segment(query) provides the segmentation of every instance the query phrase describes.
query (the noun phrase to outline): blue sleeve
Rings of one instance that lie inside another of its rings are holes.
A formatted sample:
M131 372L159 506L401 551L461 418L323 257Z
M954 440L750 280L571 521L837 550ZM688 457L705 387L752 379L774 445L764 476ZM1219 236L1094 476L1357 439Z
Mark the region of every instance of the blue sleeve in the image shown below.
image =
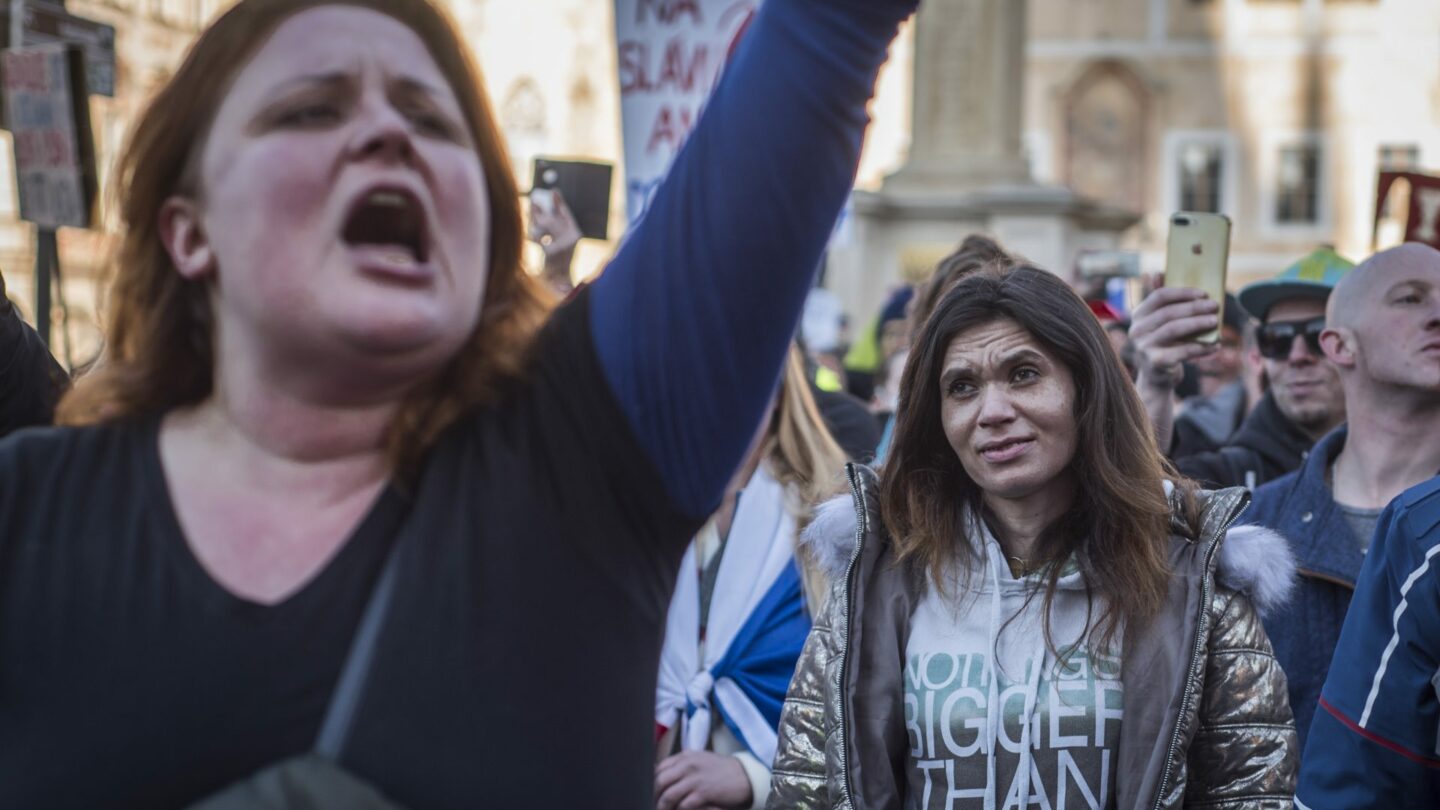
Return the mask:
M1384 512L1358 582L1305 747L1296 806L1310 809L1363 807L1432 808L1440 805L1440 708L1436 692L1440 679L1440 564L1435 558L1440 549L1440 495L1407 504L1407 492Z
M778 380L781 364L827 241L853 183L876 74L901 21L913 11L918 0L765 0L737 53L644 217L594 287L591 300L593 338L605 376L648 456L664 478L673 504L696 518L711 513L751 439Z

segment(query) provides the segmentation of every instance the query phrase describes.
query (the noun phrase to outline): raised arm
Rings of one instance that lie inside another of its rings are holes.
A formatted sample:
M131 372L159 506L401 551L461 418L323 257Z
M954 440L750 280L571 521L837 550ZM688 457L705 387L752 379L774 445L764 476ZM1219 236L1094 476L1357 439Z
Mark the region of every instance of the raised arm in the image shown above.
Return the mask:
M695 517L707 516L715 507L773 391L808 288L852 183L868 118L865 109L889 43L919 0L766 0L644 219L594 286L591 300L593 337L605 375L676 506Z
M1202 291L1185 288L1162 288L1150 294L1136 307L1129 334L1135 348L1138 371L1136 384L1154 429L1158 444L1163 452L1169 452L1173 442L1175 390L1183 373L1183 364L1213 352L1217 346L1188 340L1189 336L1219 325L1218 305L1204 296Z

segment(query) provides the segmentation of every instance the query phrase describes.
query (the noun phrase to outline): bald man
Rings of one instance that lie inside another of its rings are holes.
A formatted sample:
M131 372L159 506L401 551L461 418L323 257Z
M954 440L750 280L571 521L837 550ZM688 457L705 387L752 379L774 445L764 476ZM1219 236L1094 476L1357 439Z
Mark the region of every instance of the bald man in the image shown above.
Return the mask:
M1275 529L1290 540L1301 576L1295 596L1284 610L1271 612L1264 622L1277 656L1288 677L1291 703L1302 743L1306 737L1365 555L1381 512L1398 494L1435 476L1440 469L1440 252L1421 244L1408 244L1377 254L1346 274L1334 289L1327 304L1326 327L1319 337L1322 350L1340 376L1348 422L1320 440L1297 471L1260 487L1242 520Z

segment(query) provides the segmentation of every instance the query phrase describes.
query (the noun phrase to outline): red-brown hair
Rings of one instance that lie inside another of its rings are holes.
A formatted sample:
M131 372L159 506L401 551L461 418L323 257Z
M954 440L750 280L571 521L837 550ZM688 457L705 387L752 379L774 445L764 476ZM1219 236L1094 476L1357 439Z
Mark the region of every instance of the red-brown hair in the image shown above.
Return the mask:
M140 118L119 161L112 192L123 232L110 268L112 276L107 303L105 356L93 372L80 380L59 405L57 419L64 424L91 424L160 413L201 402L212 393L214 362L210 283L185 280L175 269L161 241L159 217L162 204L175 194L199 195L198 157L219 107L234 78L281 23L302 10L329 5L353 5L386 14L416 32L454 91L477 148L490 205L490 246L488 278L478 326L443 370L413 390L391 425L385 444L393 466L403 469L415 461L446 426L466 410L495 396L500 384L521 374L532 338L549 311L550 297L522 267L521 198L477 68L447 15L427 0L241 0L201 35L172 79L161 89Z

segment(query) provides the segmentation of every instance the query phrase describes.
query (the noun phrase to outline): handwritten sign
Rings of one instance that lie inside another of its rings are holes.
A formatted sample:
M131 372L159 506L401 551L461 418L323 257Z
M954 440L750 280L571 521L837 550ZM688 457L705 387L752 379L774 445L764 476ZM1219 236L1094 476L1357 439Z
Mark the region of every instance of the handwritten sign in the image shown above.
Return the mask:
M1404 238L1407 242L1412 241L1424 243L1440 249L1440 177L1411 172L1381 172L1379 178L1377 193L1375 228L1378 232L1383 205L1394 183L1402 179L1408 181L1411 187Z
M617 43L627 183L627 214L631 224L641 217L676 155L691 131L725 66L749 26L760 0L616 0Z
M7 115L14 141L21 219L49 228L65 226L88 227L95 192L94 165L84 81L84 59L78 47L62 45L46 45L4 51L0 61Z
M60 4L43 0L25 0L22 10L22 31L21 46L62 43L81 45L86 55L87 88L90 93L113 97L115 92L116 54L115 49L115 30L113 26L71 14ZM12 46L10 39L12 31L9 0L0 0L0 40L7 49Z

